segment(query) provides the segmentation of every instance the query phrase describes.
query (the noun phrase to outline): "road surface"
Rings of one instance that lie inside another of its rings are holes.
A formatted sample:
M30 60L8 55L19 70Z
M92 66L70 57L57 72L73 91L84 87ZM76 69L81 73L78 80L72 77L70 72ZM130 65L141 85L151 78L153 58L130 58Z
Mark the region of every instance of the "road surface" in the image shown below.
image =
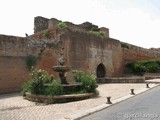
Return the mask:
M122 102L109 107L103 110L86 117L81 119L82 120L160 120L160 86L157 87L146 92L136 96L132 98Z

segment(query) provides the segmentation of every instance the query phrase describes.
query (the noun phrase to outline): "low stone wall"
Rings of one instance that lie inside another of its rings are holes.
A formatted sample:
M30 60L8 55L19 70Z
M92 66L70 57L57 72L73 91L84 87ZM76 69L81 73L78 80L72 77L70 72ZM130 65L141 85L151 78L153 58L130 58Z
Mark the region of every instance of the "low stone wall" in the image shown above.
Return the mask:
M146 75L145 80L156 79L160 79L160 76L147 76Z
M145 81L145 77L119 77L117 78L98 78L97 81L99 83L144 83Z
M145 80L156 79L160 79L160 73L145 73L144 78L145 76Z
M39 95L34 95L29 93L25 93L24 96L25 99L35 102L40 102L48 104L59 103L64 102L68 102L81 100L89 98L95 96L95 94L93 93L77 94L65 95L53 96Z

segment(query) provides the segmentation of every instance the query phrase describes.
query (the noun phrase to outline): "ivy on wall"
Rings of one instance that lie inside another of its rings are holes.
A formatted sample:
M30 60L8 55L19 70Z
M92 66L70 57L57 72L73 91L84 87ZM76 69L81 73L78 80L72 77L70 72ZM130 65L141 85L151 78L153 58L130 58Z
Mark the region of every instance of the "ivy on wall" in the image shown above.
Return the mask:
M31 68L35 66L37 62L37 58L36 57L32 55L28 55L27 57L26 55L26 63L29 70L33 69Z

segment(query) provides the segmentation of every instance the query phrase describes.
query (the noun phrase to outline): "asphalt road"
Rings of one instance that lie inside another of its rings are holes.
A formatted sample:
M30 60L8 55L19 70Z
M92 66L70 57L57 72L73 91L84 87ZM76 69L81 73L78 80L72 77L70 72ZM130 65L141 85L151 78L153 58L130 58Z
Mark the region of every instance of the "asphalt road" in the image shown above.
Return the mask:
M136 96L132 98L122 102L114 105L110 107L98 112L86 117L81 119L82 120L160 120L160 86L157 87L152 89L146 92Z

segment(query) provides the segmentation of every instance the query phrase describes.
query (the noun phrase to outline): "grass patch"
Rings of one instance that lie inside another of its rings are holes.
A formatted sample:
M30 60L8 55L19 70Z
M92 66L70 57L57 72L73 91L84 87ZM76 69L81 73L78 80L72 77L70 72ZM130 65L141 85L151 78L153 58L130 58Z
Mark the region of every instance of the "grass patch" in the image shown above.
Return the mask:
M94 30L88 32L91 34L93 34L99 36L104 36L106 34L104 32L100 31L92 31Z

